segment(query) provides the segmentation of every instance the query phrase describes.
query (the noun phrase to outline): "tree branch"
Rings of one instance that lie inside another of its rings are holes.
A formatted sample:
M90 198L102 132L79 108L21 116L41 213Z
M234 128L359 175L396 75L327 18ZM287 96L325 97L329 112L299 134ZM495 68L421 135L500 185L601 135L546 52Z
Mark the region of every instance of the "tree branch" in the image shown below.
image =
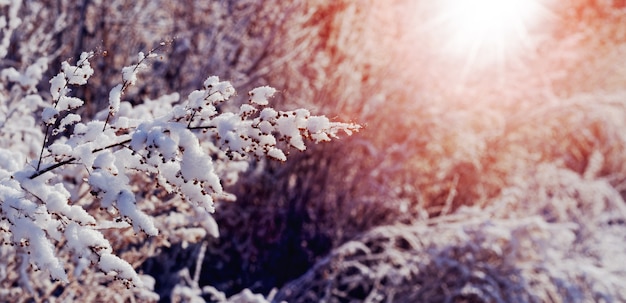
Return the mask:
M77 158L73 157L70 158L56 163L44 169L40 170L38 170L30 176L29 175L29 179L33 179L38 177L46 173L64 165L69 164L72 162L77 160ZM132 139L128 139L121 142L116 143L105 147L99 148L92 150L92 153L94 153L107 149L122 145L129 143Z

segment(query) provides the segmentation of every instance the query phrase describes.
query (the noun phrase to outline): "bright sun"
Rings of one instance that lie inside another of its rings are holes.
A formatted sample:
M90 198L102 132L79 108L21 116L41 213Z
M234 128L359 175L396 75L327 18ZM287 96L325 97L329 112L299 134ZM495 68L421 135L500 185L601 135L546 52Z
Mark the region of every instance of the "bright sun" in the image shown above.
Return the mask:
M453 55L462 56L468 66L482 65L494 63L502 64L521 51L532 47L533 39L529 32L546 13L546 9L539 0L439 0L434 8L435 23L433 28L438 31L438 36L445 41L444 51Z

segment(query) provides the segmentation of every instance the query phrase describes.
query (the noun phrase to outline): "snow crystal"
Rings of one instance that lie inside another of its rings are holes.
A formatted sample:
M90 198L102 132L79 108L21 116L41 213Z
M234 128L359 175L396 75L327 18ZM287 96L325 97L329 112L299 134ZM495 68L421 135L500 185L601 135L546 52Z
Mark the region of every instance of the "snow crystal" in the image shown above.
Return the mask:
M224 99L220 101L225 101L231 97L235 94L235 90L231 83L227 81L223 81L214 85L214 87L215 91L219 93L222 97Z
M117 84L110 92L109 97L109 112L113 114L117 113L119 109L121 98L122 90L123 86L121 84Z
M154 225L150 216L147 215L138 209L135 203L135 198L132 192L126 190L122 190L119 194L117 201L117 207L121 215L129 217L135 231L141 230L145 231L147 235L154 236L158 235L158 229Z
M201 180L203 181L207 179L207 175L213 173L213 168L212 161L210 157L204 154L197 151L186 151L183 155L181 162L181 169L183 176L186 180Z
M189 94L187 102L188 102L190 108L198 110L202 108L205 105L206 91L200 90L195 90Z
M60 123L58 128L61 129L65 129L66 126L74 124L81 121L81 116L76 114L68 114L67 116L62 119Z
M317 143L325 141L330 141L331 139L326 132L320 132L318 133L313 133L311 134L311 138Z
M266 121L261 121L257 126L257 127L262 133L266 134L270 134L274 129L270 122Z
M208 212L212 213L215 211L213 198L210 195L202 193L202 189L198 186L195 185L191 182L188 182L181 184L180 188L182 193L184 194L188 201L193 203L203 208Z
M49 81L51 85L50 90L51 95L54 100L59 100L60 96L65 94L64 90L67 84L65 76L63 73L60 73L55 76Z
M263 295L259 294L255 294L247 288L246 288L239 293L231 297L228 301L236 303L244 303L242 302L251 303L268 303L269 301L264 298Z
M11 173L21 168L19 164L24 163L24 157L21 153L2 148L0 148L0 180L9 177Z
M75 205L69 205L68 202L71 195L63 185L63 184L58 183L54 185L47 185L45 180L25 178L27 179L21 180L21 186L44 201L47 208L46 212L49 211L64 215L71 220L84 224L91 224L95 223L95 219L85 211L82 207ZM64 149L60 143L54 149Z
M82 123L77 123L74 128L74 135L69 141L76 145L81 144L92 144L97 143L98 146L105 146L113 143L118 141L113 141L114 138L118 138L120 137L115 135L113 130L108 130L103 132L104 121L91 121L86 124Z
M77 62L78 66L71 66L66 60L62 64L62 70L65 75L69 84L82 85L86 84L88 79L93 75L94 71L89 64L88 59L93 56L93 52L83 52Z
M87 143L78 146L74 148L73 152L73 156L81 160L81 161L85 166L90 167L92 166L96 156L95 156L93 152L92 143Z
M264 108L259 115L259 118L262 120L269 120L274 119L278 116L278 112L272 108Z
M113 177L109 172L101 170L96 170L90 174L88 178L88 182L92 187L94 191L104 191L104 194L101 196L100 203L103 208L108 208L112 207L113 203L116 199L119 191L114 190L119 189L123 187L123 184L119 184L121 180Z
M79 257L75 268L73 272L74 277L79 277L82 273L82 272L92 263L89 261L85 258L81 258Z
M273 88L268 86L261 86L263 87L258 87L249 92L250 99L249 100L251 103L255 103L261 105L265 105L269 104L267 99L271 97L275 94L276 90L276 89Z
M268 156L274 159L281 161L286 161L286 157L283 152L279 149L275 148L271 148L268 152Z
M56 109L51 107L47 107L46 109L45 107L42 113L42 121L46 124L50 125L55 123L59 113Z
M289 139L289 144L294 147L301 151L306 149L300 133L298 129L299 128L296 122L296 117L292 115L288 115L287 117L283 116L279 117L276 121L276 128L281 134Z
M122 68L122 77L123 81L129 85L133 85L136 83L137 79L137 71L136 66L127 66Z
M58 100L56 107L56 108L60 111L71 109L75 109L83 105L84 101L78 98L65 96L61 96Z
M54 255L54 247L47 238L45 232L27 217L18 217L14 218L14 225L11 231L13 233L14 239L23 239L28 240L29 244L27 248L30 252L29 259L40 268L44 268L48 270L52 278L66 282L68 282L68 278L62 265L58 259Z
M242 116L248 116L254 113L257 109L253 106L249 104L243 104L240 106L240 110L239 115Z
M148 145L152 145L159 150L162 156L165 161L169 161L173 159L177 156L178 150L178 146L175 141L168 136L163 133L161 129L152 129L148 135L147 142Z
M122 79L125 83L127 85L135 85L135 84L137 80L137 75L141 69L145 69L148 66L141 62L145 59L144 55L141 51L138 55L139 62L135 65L127 66L122 68Z
M260 141L259 142L258 144L261 146L275 146L276 144L276 139L274 136L268 135L263 135L256 138Z
M241 119L236 115L232 113L224 113L213 119L212 124L216 126L219 136L223 138L227 136L231 132L235 130Z
M139 277L141 280L145 288L149 289L150 290L154 290L155 288L156 281L152 276L146 275L140 275Z
M100 257L98 265L103 272L107 273L116 272L118 278L128 280L132 282L135 286L140 287L144 286L142 282L135 271L129 263L123 260L118 257L111 254L104 254Z
M139 125L133 134L131 139L130 146L131 149L137 151L142 149L147 139L147 134L148 136L146 129L148 129L149 125L145 123Z
M12 182L11 186L3 184L0 184L0 201L4 201L0 206L2 208L2 212L7 216L21 216L21 214L27 214L34 213L37 208L37 204L29 200L23 198L21 192L14 187L20 186L16 182Z
M203 83L205 88L208 89L212 88L214 84L220 83L219 82L219 77L215 76L210 76Z
M92 167L95 168L102 168L106 169L106 168L118 170L115 167L114 162L116 158L115 157L112 153L108 152L102 152L96 156L94 161L93 162Z
M74 252L80 257L89 258L93 251L99 255L112 253L112 249L108 240L107 241L101 233L87 226L82 226L71 221L66 227L64 232L67 241L66 244L68 248Z
M323 116L314 116L308 118L306 128L312 133L316 133L321 132L329 128L330 126L330 122L328 118Z

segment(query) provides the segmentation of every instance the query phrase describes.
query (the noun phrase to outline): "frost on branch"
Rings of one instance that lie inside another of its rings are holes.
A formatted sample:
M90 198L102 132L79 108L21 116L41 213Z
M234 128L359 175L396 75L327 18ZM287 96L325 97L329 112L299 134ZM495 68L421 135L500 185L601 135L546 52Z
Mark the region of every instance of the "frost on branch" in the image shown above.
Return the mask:
M264 86L252 90L249 95L248 103L241 105L238 113L227 112L218 114L214 111L216 102L221 102L222 98L213 97L223 95L220 91L212 87L202 91L196 91L190 95L191 104L196 106L203 101L205 105L200 110L192 106L192 115L184 117L194 129L204 129L213 135L218 146L229 154L232 159L234 153L240 156L251 154L257 157L267 156L276 160L285 161L286 157L283 151L276 144L282 140L298 150L305 150L304 139L311 139L317 142L330 141L331 137L337 137L340 131L350 134L361 127L355 124L331 122L324 116L312 116L308 110L300 109L293 111L277 111L272 108L265 106L276 91L274 88ZM199 95L205 96L202 99L195 97ZM222 87L228 87L230 84L223 84ZM199 120L196 116L200 116Z
M148 58L153 58L157 55L152 51L147 55L147 58L143 52L138 53L138 63L133 65L127 66L122 69L122 83L117 85L110 91L109 96L109 117L114 116L119 110L122 95L126 88L135 84L137 80L137 76L140 71L147 68L147 65L143 62Z
M79 116L85 101L72 95L71 86L86 85L94 72L89 61L95 54L82 53L75 64L63 62L59 73L50 80L49 94L29 94L18 101L33 108L19 111L20 119L9 116L3 126L7 129L28 122L32 130L37 120L44 125L43 131L24 136L24 142L38 141L39 154L14 152L0 147L0 239L13 253L23 256L20 266L21 281L29 281L29 265L35 270L43 269L53 279L65 282L95 274L88 271L93 267L105 275L121 281L126 287L140 286L144 283L133 267L142 262L128 262L116 251L134 245L168 246L173 243L188 244L219 235L217 224L211 215L218 200L234 200L234 196L224 191L224 185L235 183L239 174L247 169L250 158L257 159L264 157L285 161L288 148L304 150L306 141L328 141L342 132L350 134L360 128L354 124L332 122L322 116L312 116L308 110L280 111L267 106L276 89L265 86L252 90L246 102L233 112L223 111L220 105L236 97L236 91L230 83L213 76L205 80L202 89L191 92L182 103L179 94L175 93L135 106L121 100L125 89L139 81L138 72L147 68L147 62L157 55L152 50L147 55L139 54L138 63L122 68L121 83L109 90L109 107L92 119ZM11 70L3 70L2 78L28 86L34 93L37 88L26 77ZM35 79L46 62L38 61L25 73ZM6 132L0 132L1 142L13 142ZM50 100L43 106L46 96ZM25 283L22 287L33 288Z

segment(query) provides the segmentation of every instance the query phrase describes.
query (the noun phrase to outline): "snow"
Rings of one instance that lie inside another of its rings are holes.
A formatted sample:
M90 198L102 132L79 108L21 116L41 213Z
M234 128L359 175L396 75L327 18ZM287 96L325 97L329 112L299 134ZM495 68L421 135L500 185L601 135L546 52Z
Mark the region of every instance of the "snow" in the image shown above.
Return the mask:
M54 256L54 247L47 238L45 232L31 220L25 217L15 217L13 220L13 226L11 230L14 239L18 240L25 240L29 242L26 248L30 253L27 258L39 267L49 271L51 278L68 283L68 278L62 265L58 259Z
M314 116L316 117L311 117L307 119L306 127L311 134L316 134L322 132L330 127L330 122L328 118L323 116Z
M210 76L205 80L203 84L204 84L205 89L209 89L214 88L212 87L218 83L219 83L219 77L215 76Z
M268 98L272 97L276 92L276 89L273 88L268 86L263 86L254 89L249 92L250 99L248 100L252 103L260 105L266 105L270 102L268 102Z
M133 193L127 190L122 190L119 194L117 200L116 206L122 216L126 216L131 220L133 227L136 232L140 230L151 236L155 236L158 235L158 231L155 226L151 218L137 208L135 198Z
M181 162L181 171L184 178L188 181L196 180L203 181L207 181L207 175L213 174L213 167L212 162L210 158L204 154L193 150L189 151L184 151Z
M273 131L274 127L273 126L270 122L266 121L260 121L262 122L258 123L257 128L264 134L269 134Z
M73 144L92 144L97 143L98 146L107 146L105 145L115 142L110 139L117 136L111 133L111 129L103 132L104 121L92 121L85 123L76 123L74 130L74 136L67 141Z
M84 104L83 100L82 100L78 98L65 96L60 96L57 103L56 108L60 111L75 109L83 105Z
M59 124L59 125L58 129L63 130L68 126L76 123L81 121L81 116L79 115L70 113L65 117L63 118Z
M268 156L274 159L281 161L286 161L286 157L284 153L279 149L275 148L271 148L268 152Z
M157 56L152 53L138 55L138 63L122 69L122 83L113 87L108 95L109 108L97 114L93 121L81 122L84 100L68 95L71 91L68 86L85 85L94 72L89 62L94 53L82 53L75 66L66 61L61 64L61 71L49 81L52 100L44 100L36 89L47 68L48 59L41 58L25 68L23 75L15 68L6 68L0 72L0 78L22 84L19 108L13 109L1 102L1 112L19 112L19 118L6 121L6 138L18 151L0 148L0 201L2 236L4 242L23 246L29 261L24 263L23 279L28 279L27 265L47 270L52 278L68 282L64 267L73 268L72 281L80 275L92 274L90 265L96 263L103 272L113 274L128 286L142 286L142 282L131 265L113 254L112 245L100 230L105 229L117 230L132 227L135 233L142 231L150 237L164 233L167 241L191 243L209 236L219 237L218 225L211 215L215 210L215 200L232 201L235 196L224 191L222 183L233 184L248 167L248 154L283 161L287 158L285 152L277 146L278 138L288 138L289 144L299 149L305 148L301 133L308 127L322 135L328 131L323 119L307 122L311 114L306 110L280 112L265 106L277 90L266 86L251 90L249 103L241 105L232 112L217 108L217 104L227 101L237 93L231 83L214 76L206 79L203 90L194 90L182 104L177 104L180 98L178 93L163 96L136 106L121 100L127 86L135 84L139 70L147 67L143 60ZM150 214L158 209L159 198L142 183L146 175L153 176L158 183L155 192L164 189L179 196L173 198L187 203L176 206L180 212L165 215L173 220L156 219ZM44 135L32 114L42 106L41 119L46 124L51 135L38 165L38 155ZM115 241L133 241L125 235L113 233ZM103 120L111 115L119 116L109 120L106 128ZM64 133L70 125L74 125L69 136ZM64 266L63 261L72 262L72 266ZM166 230L171 225L177 226L175 230ZM28 159L36 159L26 165Z
M145 56L143 52L139 52L138 57L138 63L134 65L128 66L122 68L122 79L125 86L135 85L137 80L137 76L140 70L148 68L144 62Z
M205 99L207 95L206 91L202 90L196 90L192 92L191 92L188 97L188 101L189 107L193 109L200 110L205 104Z
M250 290L246 288L239 293L229 298L229 302L236 303L265 303L269 302L261 295L252 293Z
M117 175L118 173L117 166L116 168L115 163L116 157L110 152L103 152L98 154L93 162L92 167L95 169L105 169L109 171L113 175Z
M67 84L67 81L64 74L60 73L55 76L49 81L51 85L50 90L50 92L52 95L53 100L59 100L59 99L61 95L65 95L65 91L64 91Z
M111 114L115 114L119 110L122 92L122 88L123 88L122 84L118 84L110 91L109 96L109 111Z
M51 125L55 123L59 113L56 109L51 107L47 107L46 109L45 107L42 113L42 121L46 124Z
M278 117L276 121L276 128L278 132L282 135L288 138L290 145L296 148L301 151L306 149L305 145L302 139L299 129L298 121L297 117L293 114L285 114Z
M99 268L104 272L108 274L114 272L118 278L130 281L134 286L138 287L142 287L143 283L135 271L129 263L123 260L118 257L111 254L104 254L100 256L98 264Z
M134 85L136 83L137 79L137 70L136 66L127 66L122 69L122 80L130 85Z
M88 60L90 58L93 56L93 52L83 52L81 55L77 66L71 66L66 60L62 64L62 72L65 76L69 84L82 85L86 84L88 79L93 75L94 71L91 67Z
M0 180L10 177L11 174L19 169L21 163L24 163L25 159L20 153L6 149L0 147Z
M249 104L242 104L240 107L239 116L245 117L250 115L257 111L257 109L253 106Z
M35 90L35 86L38 84L47 68L48 62L46 58L39 58L33 65L28 66L24 74L21 74L19 71L12 67L0 70L0 78L19 83L23 87L30 91Z
M93 143L89 142L89 143L82 144L74 148L73 149L72 156L81 161L81 163L87 167L92 167L93 165L93 161L95 160L96 156L92 151L93 151Z
M112 253L112 249L109 242L104 237L101 233L89 227L83 226L71 221L66 227L64 232L68 247L81 258L93 259L95 262L95 258L91 258L91 251L95 252L99 255Z
M275 109L271 108L267 107L269 108L264 108L259 115L259 118L264 121L271 120L275 119L278 115L278 113Z

